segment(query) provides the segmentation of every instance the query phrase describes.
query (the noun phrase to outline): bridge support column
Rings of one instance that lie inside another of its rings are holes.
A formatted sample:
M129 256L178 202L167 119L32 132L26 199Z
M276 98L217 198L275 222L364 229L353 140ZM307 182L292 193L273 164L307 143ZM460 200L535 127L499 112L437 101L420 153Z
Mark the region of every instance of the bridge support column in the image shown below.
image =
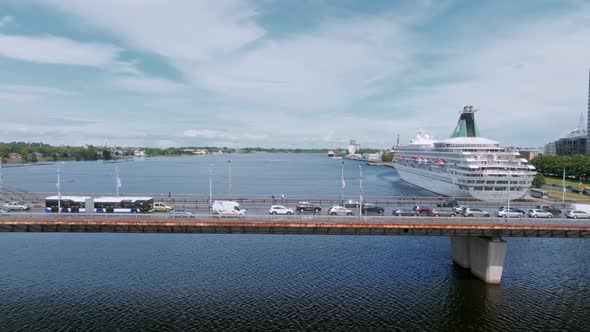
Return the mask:
M502 276L504 262L507 250L507 242L498 237L465 237L453 236L451 239L451 247L454 262L460 266L466 268L470 268L472 273L485 282L491 284L499 284Z

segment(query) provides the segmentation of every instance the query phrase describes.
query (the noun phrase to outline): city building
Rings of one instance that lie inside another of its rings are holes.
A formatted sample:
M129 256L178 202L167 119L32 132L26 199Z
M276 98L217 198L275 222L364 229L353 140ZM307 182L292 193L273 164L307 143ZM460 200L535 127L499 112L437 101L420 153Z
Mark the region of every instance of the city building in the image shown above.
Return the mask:
M348 146L348 153L349 155L353 155L355 154L361 149L360 144L357 144L355 140L350 140L350 142Z
M540 152L538 149L518 149L519 154L529 161L532 160L538 156Z
M588 93L588 105L586 122L584 119L584 114L580 114L580 120L577 128L568 132L555 141L545 145L544 153L547 155L567 155L590 154L590 68L589 70Z

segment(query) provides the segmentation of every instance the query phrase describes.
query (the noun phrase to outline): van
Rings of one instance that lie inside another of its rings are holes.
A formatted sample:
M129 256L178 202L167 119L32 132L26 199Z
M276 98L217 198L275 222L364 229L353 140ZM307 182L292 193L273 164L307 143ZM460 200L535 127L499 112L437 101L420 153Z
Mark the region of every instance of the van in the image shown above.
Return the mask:
M211 210L212 214L227 215L246 215L246 210L240 207L239 203L232 201L214 201Z
M571 204L570 208L569 209L571 210L582 211L590 214L590 204Z

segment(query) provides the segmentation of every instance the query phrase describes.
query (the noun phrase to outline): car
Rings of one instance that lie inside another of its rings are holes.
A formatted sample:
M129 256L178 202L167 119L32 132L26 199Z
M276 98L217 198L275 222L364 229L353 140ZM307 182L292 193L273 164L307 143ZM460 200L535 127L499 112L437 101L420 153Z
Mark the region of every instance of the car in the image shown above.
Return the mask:
M3 206L5 210L10 211L22 211L29 210L30 208L28 205L22 202L8 202Z
M546 205L539 205L535 207L535 209L539 209L550 213L554 216L560 215L562 211L559 209L552 206Z
M349 216L353 215L353 212L350 210L342 206L334 206L330 208L328 212L329 215L345 215Z
M309 202L303 201L305 202L298 202L295 209L297 212L302 213L306 211L311 211L315 213L320 213L321 211L321 207L317 205L313 204Z
M588 212L577 210L571 210L573 211L568 211L564 214L567 218L578 219L578 218L582 219L588 219L590 218L590 214L586 213Z
M439 207L455 207L459 205L457 201L458 200L450 199L447 199L437 202L436 206Z
M458 205L453 208L456 213L459 214L463 214L464 210L468 208L468 206L464 205Z
M474 208L466 208L463 213L464 216L467 217L488 217L491 215L486 211L484 211L480 209Z
M358 208L360 205L361 204L357 201L352 200L348 200L342 204L343 207L348 208Z
M0 209L0 213L7 213L9 212L3 209Z
M171 214L180 215L193 215L193 214L190 210L184 209L173 209L175 210L171 210L167 213Z
M385 214L384 213L384 208L377 206L374 204L369 203L365 203L362 207L362 213L364 214L375 213L381 215Z
M418 214L418 213L412 210L404 208L399 208L401 209L394 209L393 211L393 215L396 216L417 216Z
M527 213L524 211L518 208L514 207L511 206L510 209L511 211L519 213L523 216L525 216ZM507 209L507 207L503 206L498 209L498 210L502 210Z
M585 195L590 195L590 188L586 189L585 189L581 192Z
M511 207L509 212L507 208L502 207L495 213L497 217L501 217L508 218L508 217L513 218L520 218L524 216L525 214L522 210L516 209Z
M174 207L165 203L161 202L155 202L153 205L155 212L168 212L174 209Z
M269 210L269 214L278 215L278 214L283 215L291 215L294 213L293 209L289 208L284 207L286 206L280 205L272 205Z
M431 215L432 213L432 209L427 207L421 206L415 206L411 209L415 212L420 215Z
M553 216L553 214L547 211L545 211L541 209L532 209L528 211L528 216L534 218L540 218L538 217L545 218L552 218Z
M430 215L437 217L442 216L448 217L452 217L456 216L457 213L453 210L455 209L432 209L430 213Z

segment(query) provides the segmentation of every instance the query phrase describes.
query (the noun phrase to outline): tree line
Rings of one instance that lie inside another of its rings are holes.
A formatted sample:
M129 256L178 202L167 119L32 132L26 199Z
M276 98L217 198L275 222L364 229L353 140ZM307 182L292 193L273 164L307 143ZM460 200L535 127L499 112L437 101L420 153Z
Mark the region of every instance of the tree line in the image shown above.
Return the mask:
M564 168L567 179L575 179L581 181L587 181L590 176L590 156L584 155L567 156L545 155L541 155L529 162L536 167L537 172L545 176L556 177L563 177Z

